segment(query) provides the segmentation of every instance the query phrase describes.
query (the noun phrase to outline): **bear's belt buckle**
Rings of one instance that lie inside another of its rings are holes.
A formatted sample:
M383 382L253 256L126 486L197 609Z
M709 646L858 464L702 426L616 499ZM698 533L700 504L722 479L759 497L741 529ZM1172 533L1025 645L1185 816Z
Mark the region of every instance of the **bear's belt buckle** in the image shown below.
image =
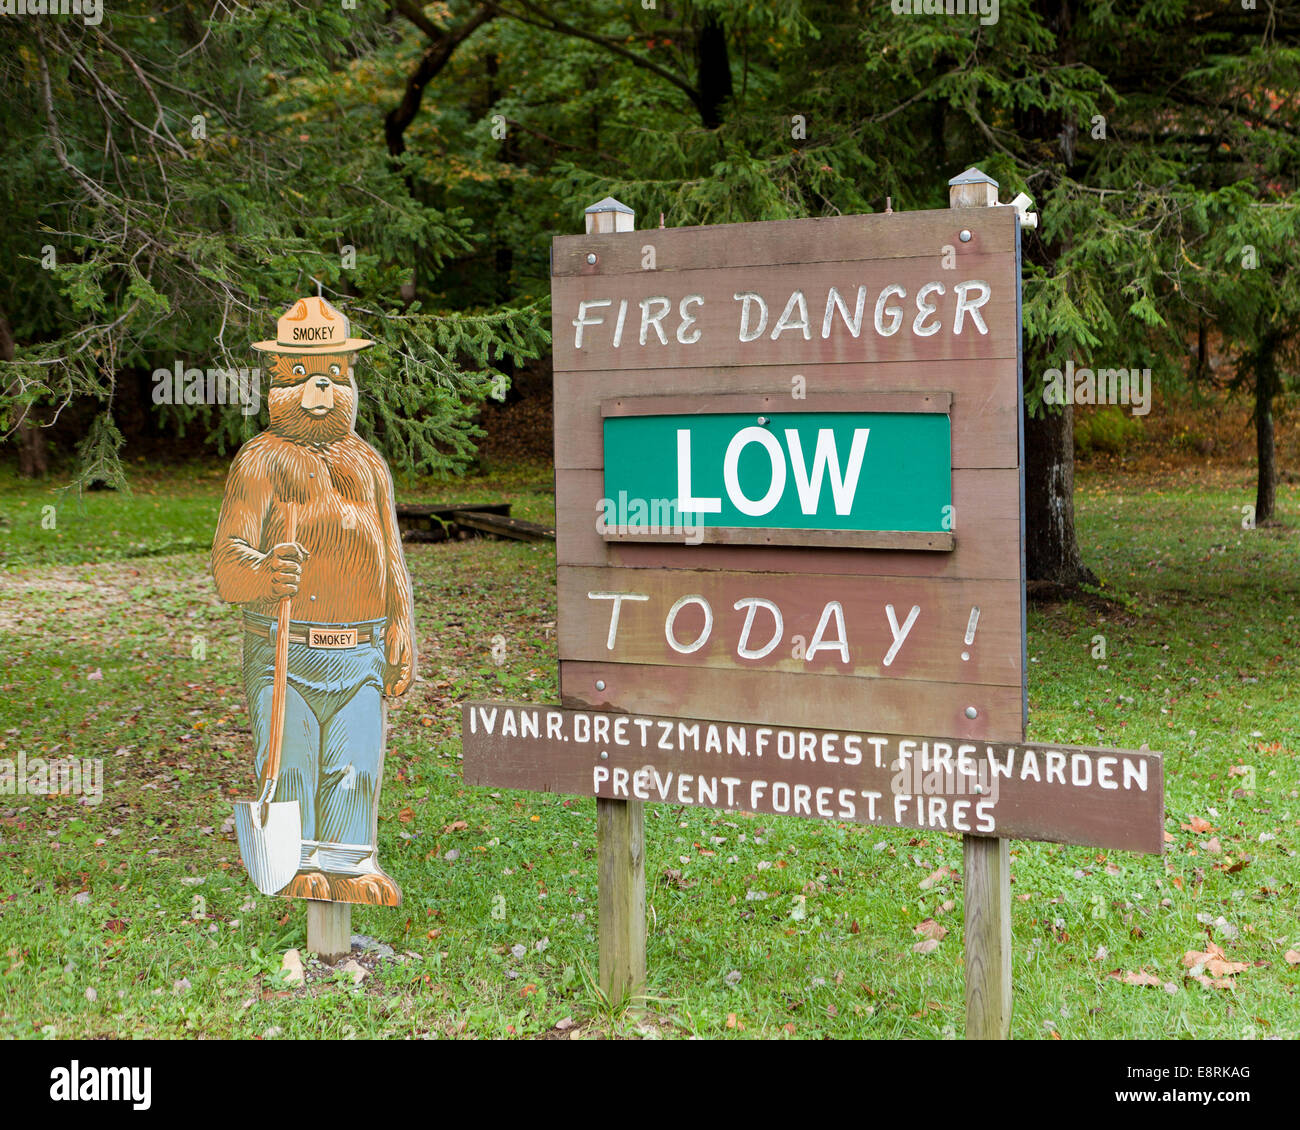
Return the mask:
M324 628L310 627L308 634L308 644L311 648L334 649L348 649L357 647L358 632L356 628L341 629L335 628Z

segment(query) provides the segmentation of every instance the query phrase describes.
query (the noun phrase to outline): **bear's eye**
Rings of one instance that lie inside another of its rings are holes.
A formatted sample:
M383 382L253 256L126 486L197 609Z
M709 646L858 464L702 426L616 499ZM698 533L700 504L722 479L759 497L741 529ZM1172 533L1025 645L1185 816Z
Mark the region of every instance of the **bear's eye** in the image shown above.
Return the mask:
M297 363L292 366L292 373L296 376L301 377L306 375L306 370L304 365L300 363Z
M329 367L329 372L332 377L337 378L340 376L341 370L339 364L331 364Z

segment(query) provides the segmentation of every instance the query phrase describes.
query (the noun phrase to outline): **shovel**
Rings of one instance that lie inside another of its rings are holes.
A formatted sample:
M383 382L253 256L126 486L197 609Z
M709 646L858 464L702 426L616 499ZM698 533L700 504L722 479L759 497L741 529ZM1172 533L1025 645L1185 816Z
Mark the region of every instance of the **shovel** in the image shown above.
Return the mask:
M235 801L234 818L241 857L256 888L265 895L272 895L283 889L297 873L300 859L302 823L298 800L273 802L280 768L286 704L289 631L291 598L285 596L278 607L269 746L263 768L261 793L255 801ZM285 504L285 541L293 542L296 535L296 503Z

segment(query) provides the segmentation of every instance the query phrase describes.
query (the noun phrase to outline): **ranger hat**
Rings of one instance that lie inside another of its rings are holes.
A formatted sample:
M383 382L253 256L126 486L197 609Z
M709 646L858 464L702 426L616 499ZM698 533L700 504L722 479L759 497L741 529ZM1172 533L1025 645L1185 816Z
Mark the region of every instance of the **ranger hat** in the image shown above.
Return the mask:
M277 322L277 339L252 343L252 348L266 352L300 354L323 353L341 353L358 351L374 344L371 340L349 337L350 327L347 317L320 297L307 297L299 299Z

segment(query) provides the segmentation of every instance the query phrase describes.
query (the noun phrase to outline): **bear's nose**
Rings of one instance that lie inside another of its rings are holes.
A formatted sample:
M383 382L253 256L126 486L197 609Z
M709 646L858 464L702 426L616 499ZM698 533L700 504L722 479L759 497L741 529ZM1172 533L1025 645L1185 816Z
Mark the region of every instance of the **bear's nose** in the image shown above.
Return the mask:
M322 376L316 380L316 387L323 390L329 387L330 383L329 378Z

